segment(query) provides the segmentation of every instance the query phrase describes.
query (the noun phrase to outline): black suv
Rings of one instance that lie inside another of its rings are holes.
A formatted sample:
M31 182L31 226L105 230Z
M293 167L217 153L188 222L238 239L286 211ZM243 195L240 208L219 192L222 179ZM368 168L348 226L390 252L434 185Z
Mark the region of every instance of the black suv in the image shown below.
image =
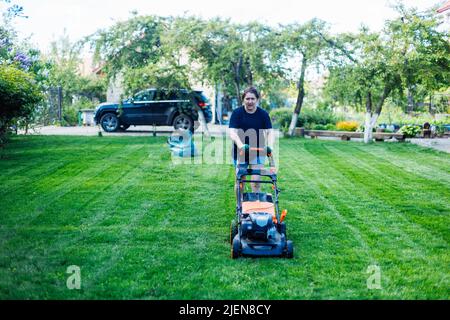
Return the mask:
M201 91L189 91L184 89L170 90L152 88L139 92L133 97L123 101L122 105L107 103L100 104L96 109L94 117L95 124L100 124L106 132L114 132L120 130L126 130L132 125L154 125L173 126L177 130L194 130L194 124L198 119L198 109L203 112L206 122L209 123L212 119L212 114L209 101Z

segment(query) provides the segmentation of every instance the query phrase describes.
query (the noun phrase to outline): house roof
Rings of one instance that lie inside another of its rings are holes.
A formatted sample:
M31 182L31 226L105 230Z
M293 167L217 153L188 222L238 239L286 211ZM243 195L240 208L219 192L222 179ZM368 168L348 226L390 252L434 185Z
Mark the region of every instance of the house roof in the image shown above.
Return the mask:
M446 2L442 7L437 10L438 13L442 13L448 10L450 10L450 0Z

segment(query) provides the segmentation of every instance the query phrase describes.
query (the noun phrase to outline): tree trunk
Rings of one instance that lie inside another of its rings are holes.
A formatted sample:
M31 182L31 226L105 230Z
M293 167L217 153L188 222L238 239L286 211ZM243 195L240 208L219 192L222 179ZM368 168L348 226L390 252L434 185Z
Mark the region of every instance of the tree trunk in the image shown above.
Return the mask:
M235 88L236 98L237 96L239 106L243 105L242 104L241 93L240 85L238 81L235 81L234 86L235 84Z
M433 111L435 111L433 107L432 98L432 94L430 94L429 97L429 113L433 115L434 115L435 112Z
M365 120L364 133L364 143L368 144L368 143L372 142L373 135L372 134L372 129L370 126L371 113L366 112Z
M378 113L373 114L366 112L365 124L364 139L364 143L369 143L373 141L373 129L377 122L379 115Z
M413 94L411 87L409 87L407 91L408 103L407 109L407 113L410 114L415 110L415 104Z
M234 63L234 83L236 92L236 96L240 105L242 105L241 93L240 80L240 75L243 61L242 56L242 52L241 50L239 57L239 59L235 65Z
M377 122L382 110L382 108L386 99L389 95L391 91L389 84L386 84L384 88L383 94L378 103L375 110L373 110L373 103L372 96L370 90L367 94L366 101L366 115L365 122L364 139L364 143L369 143L373 141L373 129Z
M246 58L245 61L246 61L245 66L246 66L247 84L249 86L253 86L253 75L250 62L248 58Z
M368 92L366 98L366 115L365 119L364 138L364 143L368 143L372 142L373 137L372 130L373 128L371 124L373 108L372 105L372 97L371 92Z
M205 136L209 137L210 135L210 134L207 123L202 110L201 111L199 107L197 111L198 113L198 118L200 123L203 128L203 132Z
M299 115L301 111L305 95L305 87L304 89L305 76L307 65L307 60L304 54L303 56L300 79L297 86L298 90L299 90L295 109L292 118L288 133L291 136L293 136L295 132L295 128L298 120Z
M299 115L298 113L294 113L292 117L291 122L289 128L288 134L291 136L293 136L295 133L296 123L297 125Z

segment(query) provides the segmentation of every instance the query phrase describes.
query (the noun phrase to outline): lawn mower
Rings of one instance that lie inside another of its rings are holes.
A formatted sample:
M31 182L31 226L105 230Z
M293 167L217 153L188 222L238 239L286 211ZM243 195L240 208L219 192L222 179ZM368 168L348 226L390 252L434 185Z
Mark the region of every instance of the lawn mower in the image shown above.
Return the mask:
M265 168L261 169L249 169L247 165L242 165L238 163L236 168L237 202L235 219L231 223L230 233L231 251L231 257L235 259L241 256L268 257L280 257L293 258L293 242L286 239L286 225L284 220L288 211L284 210L280 215L278 203L278 198L280 191L277 186L277 174ZM274 195L267 193L261 193L245 192L244 183L256 183L257 182L264 184L272 184ZM271 167L275 167L274 160L272 154L267 154ZM260 176L262 181L251 180L247 180L246 176ZM251 148L250 151L257 151L262 153L264 149Z

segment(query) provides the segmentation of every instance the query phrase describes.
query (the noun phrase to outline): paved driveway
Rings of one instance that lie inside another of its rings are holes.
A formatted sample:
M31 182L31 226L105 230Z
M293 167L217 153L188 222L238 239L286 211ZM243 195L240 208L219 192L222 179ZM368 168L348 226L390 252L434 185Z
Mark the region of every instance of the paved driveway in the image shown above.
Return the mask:
M97 136L100 130L104 136L146 136L153 135L154 127L152 126L132 126L124 132L107 133L100 129L96 126L90 127L71 127L49 126L42 127L36 128L30 131L31 134L50 135L62 135L85 136ZM227 126L221 125L208 125L208 128L211 135L215 135L222 134L226 132ZM165 126L158 126L155 131L166 131L165 133L157 133L158 136L168 136L171 134L166 132L173 132L174 131L173 127ZM195 131L198 132L204 132L203 128L200 128Z
M434 138L432 139L408 139L410 142L421 146L431 148L449 153L450 153L450 139L448 138Z

